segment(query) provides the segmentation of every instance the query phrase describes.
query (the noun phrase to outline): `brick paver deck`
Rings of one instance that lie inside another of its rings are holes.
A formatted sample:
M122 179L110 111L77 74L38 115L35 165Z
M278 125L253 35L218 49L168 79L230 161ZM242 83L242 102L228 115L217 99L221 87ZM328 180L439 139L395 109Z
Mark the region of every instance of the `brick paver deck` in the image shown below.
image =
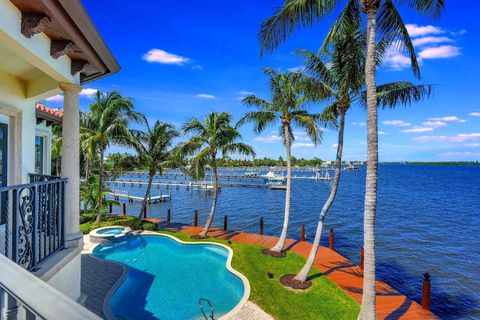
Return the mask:
M125 276L126 270L120 264L98 259L88 254L81 254L81 291L82 295L86 296L85 307L99 316L105 319L104 310L104 302L114 285Z
M318 269L358 302L361 303L363 282L363 272L360 267L354 264L338 253L320 245L314 265ZM377 291L377 318L390 320L397 319L439 319L434 314L429 311L425 310L418 304L390 286L380 281L376 281ZM253 244L268 247L273 247L279 238L268 236L263 236L241 232L229 231L225 231L217 229L211 229L208 235L212 237L227 239L237 242L248 244ZM303 257L307 258L313 244L303 241L288 239L285 247L290 251ZM170 224L162 223L158 225L162 229L193 234L199 233L203 227L197 227L180 224Z

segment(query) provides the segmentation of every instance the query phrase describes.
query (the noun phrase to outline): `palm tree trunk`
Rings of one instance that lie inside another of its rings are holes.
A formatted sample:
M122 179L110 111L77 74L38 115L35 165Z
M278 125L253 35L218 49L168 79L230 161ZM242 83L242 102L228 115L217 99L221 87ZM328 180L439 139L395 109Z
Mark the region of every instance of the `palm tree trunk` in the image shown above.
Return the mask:
M328 198L324 205L320 214L313 245L306 263L299 273L295 277L294 279L302 282L306 281L314 262L319 246L324 224L324 220L336 196L340 179L341 171L341 166L343 146L343 142L345 119L345 111L341 110L340 115L340 123L338 137L338 142L336 158L336 162L335 173L332 187Z
M367 33L368 37L367 52L367 57L365 69L367 90L367 127L368 131L367 138L367 159L366 188L364 208L364 274L362 304L358 319L365 320L375 319L376 310L375 273L375 226L377 199L378 165L378 139L377 116L377 101L375 71L376 31L376 6L371 4L367 11L368 16Z
M270 250L276 252L281 252L285 244L287 237L287 233L289 222L290 207L291 191L292 167L291 169L291 147L289 126L286 122L284 125L285 138L285 142L287 162L287 182L285 204L284 221L282 231L279 239L277 244Z
M218 178L217 171L216 158L212 156L212 163L213 161L212 167L214 180L213 193L214 191L213 198L213 199L210 213L208 217L205 225L202 231L199 235L201 237L207 237L207 234L211 225L213 221L215 211L218 197Z
M98 213L96 218L96 222L99 223L101 219L102 210L103 208L102 204L103 184L103 180L104 162L103 164L104 151L105 150L101 149L100 154L99 174L99 178L98 195Z
M149 172L149 176L147 188L142 204L141 209L139 214L139 218L147 218L146 212L145 210L147 203L151 193L151 187L154 175L154 172L152 175L152 172Z

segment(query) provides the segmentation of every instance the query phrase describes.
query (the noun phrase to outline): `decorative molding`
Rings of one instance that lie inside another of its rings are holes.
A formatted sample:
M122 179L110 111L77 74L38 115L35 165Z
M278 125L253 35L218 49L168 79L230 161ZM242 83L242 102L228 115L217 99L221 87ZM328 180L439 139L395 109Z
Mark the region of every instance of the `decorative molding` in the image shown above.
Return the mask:
M34 35L45 31L50 23L52 23L52 19L44 13L32 12L22 12L21 27L21 32L25 37L30 38Z
M81 92L82 88L82 86L72 83L68 83L62 82L60 83L59 84L59 88L65 93L74 93L78 94Z
M82 72L86 67L88 64L88 62L84 60L72 60L71 65L71 72L72 76L75 76L78 72Z
M62 56L70 53L74 51L75 46L73 42L69 40L53 40L51 41L50 50L50 54L52 58L57 59Z

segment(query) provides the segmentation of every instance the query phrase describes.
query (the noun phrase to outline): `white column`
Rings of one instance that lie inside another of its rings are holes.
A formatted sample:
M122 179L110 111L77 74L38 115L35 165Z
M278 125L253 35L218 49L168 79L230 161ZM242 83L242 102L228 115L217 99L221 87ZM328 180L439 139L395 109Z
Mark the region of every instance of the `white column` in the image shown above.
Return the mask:
M66 83L60 83L59 86L64 92L64 113L62 129L62 148L61 169L63 178L68 178L68 182L65 187L65 219L64 223L65 237L65 246L68 248L82 245L83 240L83 236L79 228L80 198L79 200L80 185L79 150L80 146L79 139L79 94L83 87L74 84Z

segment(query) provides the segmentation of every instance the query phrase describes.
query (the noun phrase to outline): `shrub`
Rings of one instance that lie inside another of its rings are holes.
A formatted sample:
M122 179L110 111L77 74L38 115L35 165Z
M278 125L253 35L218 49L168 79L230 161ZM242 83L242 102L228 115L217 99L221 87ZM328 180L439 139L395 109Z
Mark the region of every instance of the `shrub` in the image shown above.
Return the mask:
M144 222L142 226L143 231L144 230L151 231L157 231L157 227L156 224L148 222Z
M111 217L107 217L102 219L101 223L95 223L95 221L91 220L84 223L80 224L80 229L83 234L88 234L92 230L98 228L117 225L130 227L133 230L142 230L142 221L140 218L131 216L113 216Z
M81 214L80 215L80 224L85 224L83 223L94 221L96 217L96 214L94 213L83 213Z

